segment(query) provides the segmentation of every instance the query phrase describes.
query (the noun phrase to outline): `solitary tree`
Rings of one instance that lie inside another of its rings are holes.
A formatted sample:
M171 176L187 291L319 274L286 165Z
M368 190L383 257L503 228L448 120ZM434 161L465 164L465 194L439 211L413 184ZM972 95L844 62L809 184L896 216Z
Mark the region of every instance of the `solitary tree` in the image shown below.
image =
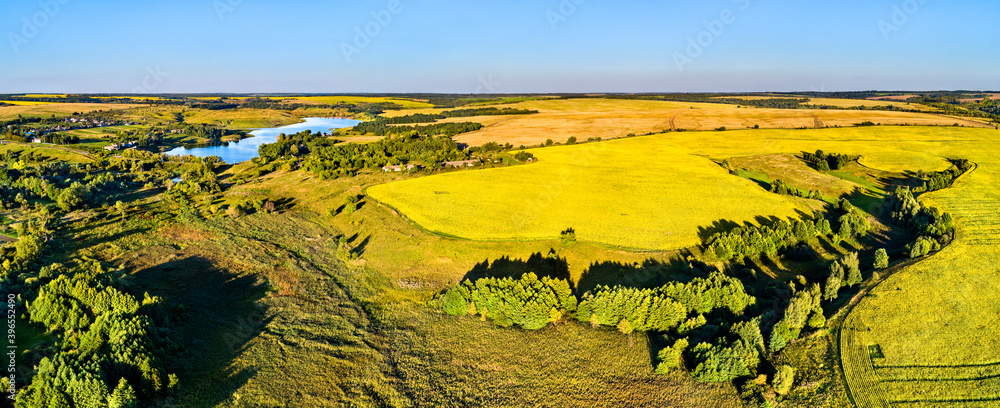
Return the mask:
M889 257L885 248L876 250L875 257L874 268L879 270L887 268L889 264Z
M839 290L843 285L844 271L842 266L839 262L835 262L831 265L831 269L824 288L824 300L831 300L836 298Z
M846 284L849 286L853 286L862 282L863 280L859 266L858 254L855 251L846 255L841 261L843 264L844 268L847 272L847 279Z

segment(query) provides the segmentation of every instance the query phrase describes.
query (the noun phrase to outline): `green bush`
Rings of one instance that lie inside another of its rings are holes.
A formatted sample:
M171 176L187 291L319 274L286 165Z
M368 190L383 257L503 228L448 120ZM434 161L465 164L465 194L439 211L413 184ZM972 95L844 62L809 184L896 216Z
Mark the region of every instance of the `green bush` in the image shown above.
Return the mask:
M793 367L786 365L782 365L778 370L774 377L773 384L774 389L778 394L785 395L789 393L792 387L794 380L794 371Z

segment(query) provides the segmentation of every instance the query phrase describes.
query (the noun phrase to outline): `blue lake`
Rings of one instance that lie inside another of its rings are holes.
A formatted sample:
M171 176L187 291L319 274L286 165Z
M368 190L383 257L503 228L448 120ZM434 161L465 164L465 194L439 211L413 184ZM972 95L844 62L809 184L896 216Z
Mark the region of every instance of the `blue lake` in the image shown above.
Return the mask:
M200 157L217 156L227 163L232 164L248 161L258 156L258 149L260 145L276 142L278 135L283 133L289 135L301 132L309 129L314 133L331 133L331 130L336 129L352 127L360 123L358 120L338 118L305 118L305 122L281 127L257 129L249 133L253 136L237 142L231 142L226 145L199 147L188 149L184 147L179 147L166 152L167 155L191 155Z

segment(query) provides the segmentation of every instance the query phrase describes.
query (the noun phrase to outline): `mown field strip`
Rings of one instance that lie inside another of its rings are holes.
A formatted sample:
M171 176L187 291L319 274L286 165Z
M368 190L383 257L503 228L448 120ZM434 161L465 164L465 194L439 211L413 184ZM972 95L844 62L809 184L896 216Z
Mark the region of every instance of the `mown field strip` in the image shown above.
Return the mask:
M997 408L997 401L993 400L974 401L968 400L963 400L961 401L896 401L892 404L897 407L914 408L940 408L944 404L953 404L965 408Z
M982 365L948 366L875 366L876 372L882 382L903 381L962 381L979 380L1000 377L1000 363L991 363Z
M855 315L850 315L843 325L840 337L842 366L847 384L851 387L849 391L856 405L862 408L890 408L872 362L867 344L859 344L858 339L868 330L863 327Z

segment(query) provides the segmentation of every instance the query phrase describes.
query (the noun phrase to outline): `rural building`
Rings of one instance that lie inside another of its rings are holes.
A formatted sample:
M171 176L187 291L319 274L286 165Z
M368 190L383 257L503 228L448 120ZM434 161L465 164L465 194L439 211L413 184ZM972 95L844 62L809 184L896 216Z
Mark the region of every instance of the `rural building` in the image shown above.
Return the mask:
M130 148L134 147L139 143L136 141L131 141L129 142L116 144L112 144L104 147L105 150L113 151L117 150L121 150Z
M454 161L446 162L442 163L442 168L453 167L457 168L466 167L472 167L480 163L479 160L465 160L463 161Z
M397 172L402 171L404 170L404 166L400 165L397 165L393 166L386 166L382 167L383 171L386 172ZM417 165L410 164L405 166L405 170L409 171L414 169L418 167Z
M33 138L29 141L32 143L42 143L42 140L39 138Z

